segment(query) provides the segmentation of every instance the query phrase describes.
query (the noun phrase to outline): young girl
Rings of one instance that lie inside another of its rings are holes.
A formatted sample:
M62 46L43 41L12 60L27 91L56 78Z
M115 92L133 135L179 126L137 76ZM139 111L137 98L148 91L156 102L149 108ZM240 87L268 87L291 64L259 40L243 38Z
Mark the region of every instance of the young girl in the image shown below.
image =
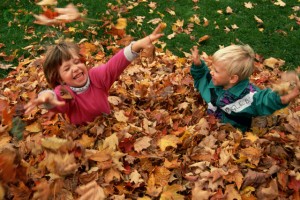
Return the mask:
M48 109L55 112L66 113L70 120L70 122L76 125L84 124L87 122L92 122L95 118L103 113L110 114L110 108L108 100L109 90L112 85L129 64L138 56L138 52L152 45L153 41L164 35L160 33L160 24L153 32L153 33L137 41L131 42L131 44L120 51L109 60L106 64L92 68L88 71L85 65L81 60L79 47L75 44L66 42L61 42L58 44L51 47L46 53L43 68L46 79L49 84L55 90L45 90L39 93L37 98L31 101L25 105L25 114L29 113L37 106L43 104ZM71 99L63 98L65 92L71 94Z
M198 49L195 45L191 50L193 62L191 69L191 75L193 76L195 88L199 91L203 98L208 104L208 113L214 115L224 123L229 123L243 131L247 130L251 126L252 117L272 114L275 111L285 107L294 99L299 95L299 90L297 87L288 94L281 96L269 89L262 90L250 83L248 78L251 76L254 66L254 59L255 53L249 45L231 45L215 52L212 59L212 69L210 72L204 61L200 60Z

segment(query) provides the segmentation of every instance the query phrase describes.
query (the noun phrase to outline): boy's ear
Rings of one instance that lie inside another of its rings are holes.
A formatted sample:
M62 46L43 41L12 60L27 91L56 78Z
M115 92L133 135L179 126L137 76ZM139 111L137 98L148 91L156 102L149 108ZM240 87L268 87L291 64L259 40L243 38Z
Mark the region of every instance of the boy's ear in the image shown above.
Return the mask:
M239 76L237 75L232 75L230 78L230 83L232 84L236 84L239 80Z

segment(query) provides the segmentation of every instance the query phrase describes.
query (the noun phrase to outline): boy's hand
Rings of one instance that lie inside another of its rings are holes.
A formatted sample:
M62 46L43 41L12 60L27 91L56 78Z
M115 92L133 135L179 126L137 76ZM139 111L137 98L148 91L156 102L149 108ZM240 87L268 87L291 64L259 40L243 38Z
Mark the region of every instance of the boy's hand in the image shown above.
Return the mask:
M198 46L193 46L192 50L191 48L190 50L192 55L192 59L195 66L200 66L201 64L200 56L199 55L199 51L197 47Z
M281 96L281 100L282 104L287 104L294 100L300 93L299 88L297 87L295 87L292 91L285 95Z
M53 94L49 92L45 92L42 94L37 98L31 101L24 106L25 112L25 114L29 114L35 107L40 105L43 104L48 104L54 107L59 106L61 106L65 104L65 102L61 101L59 101L55 98Z

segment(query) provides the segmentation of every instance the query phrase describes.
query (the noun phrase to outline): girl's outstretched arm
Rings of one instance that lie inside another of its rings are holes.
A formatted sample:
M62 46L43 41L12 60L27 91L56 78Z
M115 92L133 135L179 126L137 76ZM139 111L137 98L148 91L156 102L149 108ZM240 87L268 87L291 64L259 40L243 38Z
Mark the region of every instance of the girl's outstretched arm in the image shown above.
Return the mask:
M61 106L65 104L65 102L63 101L58 101L54 92L50 90L45 90L41 92L36 99L34 99L29 102L24 106L25 112L25 114L29 114L35 107L43 104L47 104L52 107Z
M161 33L162 28L163 30L162 24L159 24L151 34L135 42L132 46L132 51L137 52L139 52L144 49L152 45L152 42L158 39L164 35L164 34Z

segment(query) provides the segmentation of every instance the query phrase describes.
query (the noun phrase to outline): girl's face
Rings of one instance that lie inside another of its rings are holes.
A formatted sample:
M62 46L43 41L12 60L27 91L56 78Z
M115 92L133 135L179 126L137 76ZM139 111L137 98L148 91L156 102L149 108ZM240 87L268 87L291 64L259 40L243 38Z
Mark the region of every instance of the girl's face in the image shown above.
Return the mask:
M214 63L213 61L212 66L212 68L210 72L210 73L212 77L212 81L215 86L223 86L224 89L228 89L234 85L229 81L231 80L231 76L228 73L222 62L220 62Z
M59 68L59 74L62 82L69 86L76 87L81 87L85 85L88 79L88 71L84 63L81 62L79 56L73 54L72 58L71 59L67 61L63 61L62 65Z

